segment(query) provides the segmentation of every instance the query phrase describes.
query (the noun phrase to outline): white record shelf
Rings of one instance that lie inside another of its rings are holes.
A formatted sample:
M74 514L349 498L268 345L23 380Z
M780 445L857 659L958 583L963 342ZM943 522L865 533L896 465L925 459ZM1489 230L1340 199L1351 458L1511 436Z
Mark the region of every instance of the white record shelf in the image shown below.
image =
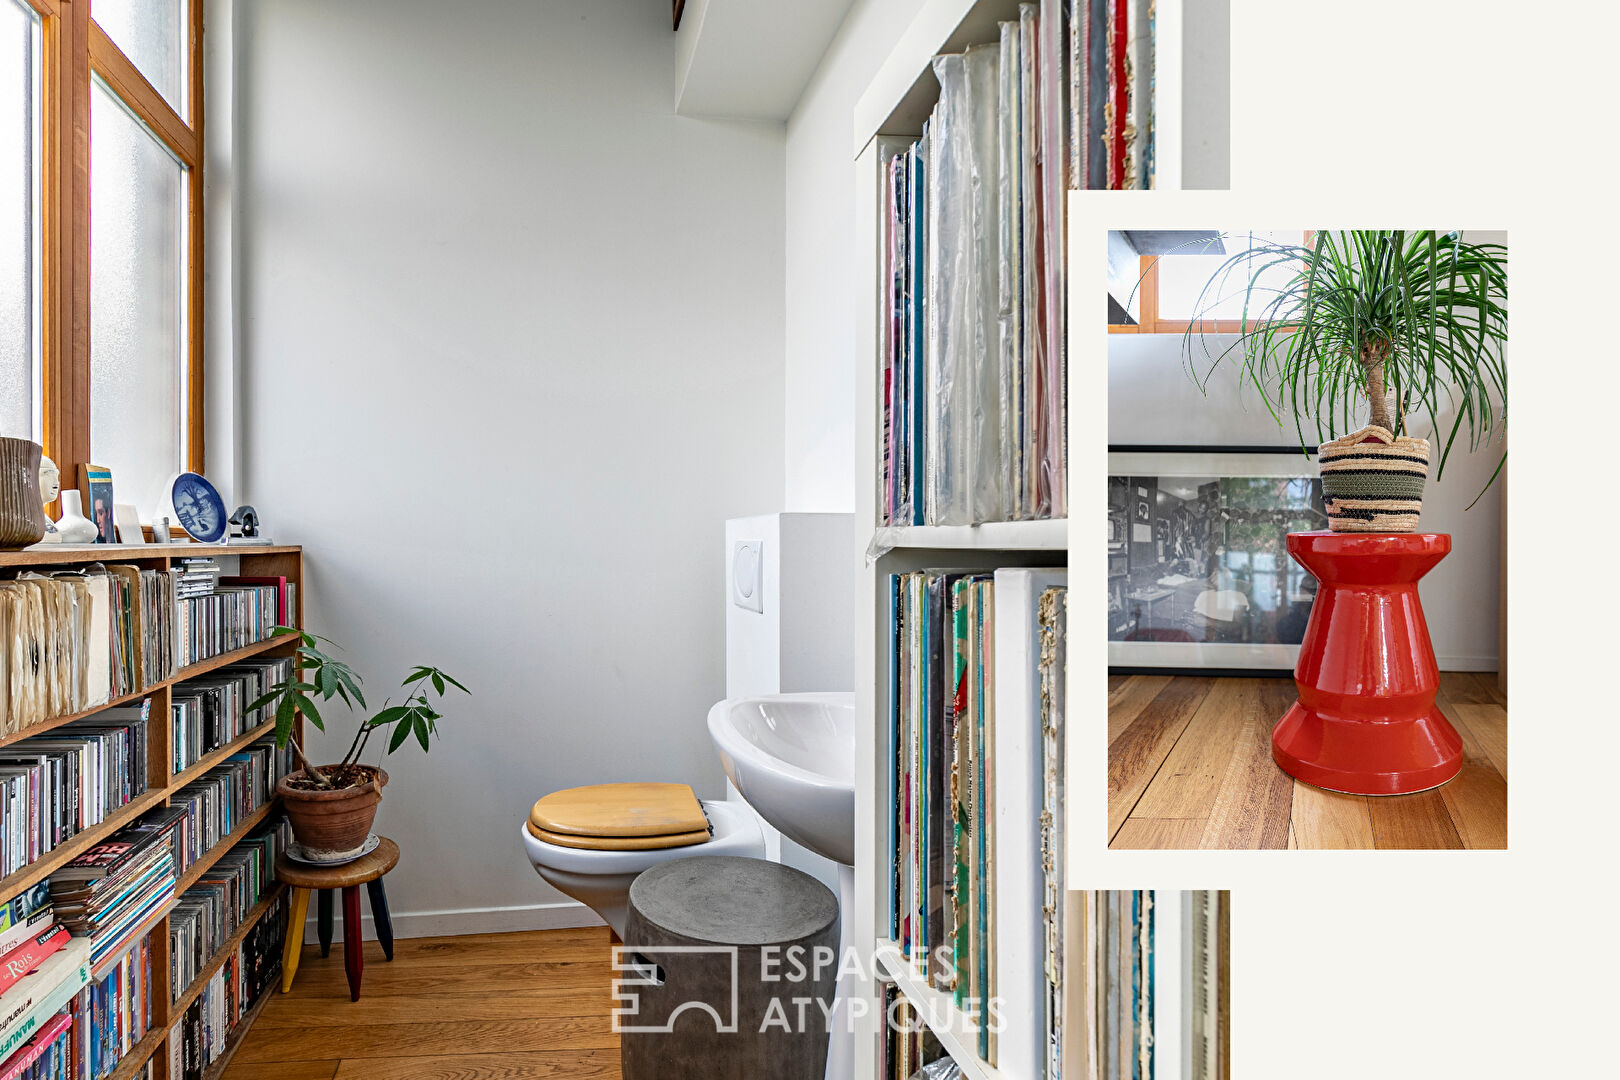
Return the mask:
M860 979L851 991L869 1006L858 1023L854 1080L878 1080L883 1037L882 985L893 984L904 994L969 1080L1042 1080L1039 1033L1027 1021L1041 1014L1041 954L1034 946L1042 932L1042 897L1038 873L998 873L996 884L997 994L1008 1022L997 1037L996 1066L978 1057L976 1022L946 994L927 985L888 934L889 837L888 832L889 578L892 574L937 567L985 571L1016 567L1066 567L1070 548L1067 519L989 523L975 526L876 526L882 269L882 177L887 160L915 140L939 95L931 63L934 55L999 40L998 22L1019 17L1017 0L929 0L904 32L856 106L853 119L856 188L857 309L857 500L858 626L856 644L857 738L854 942L874 949L875 978ZM998 794L996 808L998 861L1006 845L1032 857L1010 860L1022 867L1039 867L1038 789L1009 806ZM1004 730L1038 733L1039 717L996 714L998 754ZM1023 777L1009 774L1027 763L998 758L999 792L1014 791ZM1007 817L1032 821L1029 829L1007 829ZM1167 0L1159 0L1161 25Z

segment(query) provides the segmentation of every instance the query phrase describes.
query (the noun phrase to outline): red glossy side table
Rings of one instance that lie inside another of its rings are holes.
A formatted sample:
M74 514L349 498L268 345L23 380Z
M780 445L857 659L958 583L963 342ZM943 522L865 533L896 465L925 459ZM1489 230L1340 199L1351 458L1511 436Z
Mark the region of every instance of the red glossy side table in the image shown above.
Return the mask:
M1320 587L1311 612L1295 674L1299 698L1272 730L1273 759L1287 773L1314 786L1370 796L1411 793L1439 786L1456 776L1461 766L1461 739L1434 703L1440 677L1418 594L1418 580L1451 551L1448 534L1342 533L1321 531L1288 534L1288 553L1317 578Z

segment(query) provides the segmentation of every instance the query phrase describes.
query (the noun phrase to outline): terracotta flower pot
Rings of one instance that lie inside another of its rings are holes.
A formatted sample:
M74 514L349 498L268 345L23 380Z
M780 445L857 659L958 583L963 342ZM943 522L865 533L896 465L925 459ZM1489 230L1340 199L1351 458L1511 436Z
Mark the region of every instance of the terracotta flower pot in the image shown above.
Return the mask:
M291 782L304 776L303 770L292 773L279 782L277 792L282 798L294 836L306 854L320 860L335 859L358 852L368 838L381 797L381 789L389 781L385 770L375 767L366 767L375 777L367 784L327 790L294 787Z

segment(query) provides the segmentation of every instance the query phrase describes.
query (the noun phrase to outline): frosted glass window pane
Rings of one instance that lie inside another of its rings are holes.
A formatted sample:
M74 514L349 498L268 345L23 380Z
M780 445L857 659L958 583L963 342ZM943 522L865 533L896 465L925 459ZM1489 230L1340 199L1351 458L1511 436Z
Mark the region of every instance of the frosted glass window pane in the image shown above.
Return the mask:
M32 9L16 0L0 0L0 89L0 434L39 439L41 194L40 190L42 95L41 36L39 20Z
M1258 231L1243 229L1222 230L1223 254L1178 253L1167 254L1159 261L1159 317L1163 319L1188 319L1198 314L1206 318L1236 319L1242 317L1246 291L1254 272L1276 259L1275 255L1246 260L1217 275L1221 267L1233 256L1260 244L1303 245L1303 231ZM1267 267L1248 299L1251 318L1255 318L1264 305L1272 301L1299 268L1298 264L1280 263Z
M185 0L92 0L92 18L180 116L189 122L189 49L189 3Z
M182 466L183 378L185 368L186 170L99 80L93 84L91 123L91 460L112 470L116 500L135 504L145 519L152 513L152 498L165 478Z

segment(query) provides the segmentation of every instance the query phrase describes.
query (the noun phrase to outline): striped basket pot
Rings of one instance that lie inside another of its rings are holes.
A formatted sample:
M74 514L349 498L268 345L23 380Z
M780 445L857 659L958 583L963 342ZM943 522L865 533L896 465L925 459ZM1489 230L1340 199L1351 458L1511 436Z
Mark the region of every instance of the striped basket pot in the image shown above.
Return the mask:
M1370 426L1319 447L1320 476L1330 527L1335 532L1415 532L1418 526L1423 488L1427 473L1430 450L1428 441L1403 435L1398 437L1383 427Z

